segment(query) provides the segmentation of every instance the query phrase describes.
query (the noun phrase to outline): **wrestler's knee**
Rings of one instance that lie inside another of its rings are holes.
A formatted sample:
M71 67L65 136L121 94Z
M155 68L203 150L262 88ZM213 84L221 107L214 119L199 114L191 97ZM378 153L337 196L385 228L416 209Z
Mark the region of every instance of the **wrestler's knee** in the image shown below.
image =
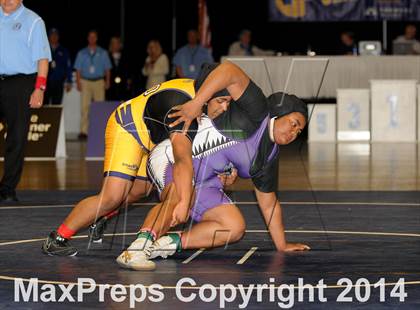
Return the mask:
M148 196L152 188L152 184L146 181L138 181L136 180L128 195L127 199L128 203L132 203L137 201L144 197Z
M226 216L223 220L223 225L230 233L229 240L230 238L229 242L236 242L240 240L243 236L245 232L246 228L246 224L244 219L242 215L238 212L232 212L235 213L230 215L232 216Z
M111 209L115 208L119 206L126 201L129 192L132 187L132 182L129 180L122 179L115 177L107 177L104 182L102 189L98 196L100 205L107 209Z
M119 190L115 187L114 189L110 191L106 190L101 191L101 192L98 196L100 204L103 208L108 210L109 209L111 210L116 208L122 204L127 198L127 194L125 193L123 189Z
M244 235L246 226L245 227L245 222L239 222L230 227L231 233L230 242L236 242L240 240Z

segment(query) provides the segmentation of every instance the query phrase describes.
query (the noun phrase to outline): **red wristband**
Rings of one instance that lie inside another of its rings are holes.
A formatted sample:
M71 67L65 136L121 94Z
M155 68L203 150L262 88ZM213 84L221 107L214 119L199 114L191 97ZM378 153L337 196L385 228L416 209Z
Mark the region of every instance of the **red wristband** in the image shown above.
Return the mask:
M38 89L45 90L46 88L47 79L46 78L41 76L37 76L35 87L35 89Z

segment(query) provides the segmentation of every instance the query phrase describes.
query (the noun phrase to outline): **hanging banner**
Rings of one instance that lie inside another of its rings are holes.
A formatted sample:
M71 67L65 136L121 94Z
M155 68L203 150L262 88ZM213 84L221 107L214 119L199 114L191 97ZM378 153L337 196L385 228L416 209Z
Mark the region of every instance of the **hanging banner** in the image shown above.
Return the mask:
M269 15L271 21L367 21L384 20L417 21L420 17L420 0L269 0Z
M65 143L64 141L59 142L60 135L63 141L64 138L64 127L62 127L62 106L46 106L40 109L31 109L31 113L28 133L27 138L27 143L25 149L25 158L48 159L54 159L57 157L65 157ZM7 127L4 121L0 121L0 157L4 156L7 133ZM57 145L60 144L60 150L57 150Z

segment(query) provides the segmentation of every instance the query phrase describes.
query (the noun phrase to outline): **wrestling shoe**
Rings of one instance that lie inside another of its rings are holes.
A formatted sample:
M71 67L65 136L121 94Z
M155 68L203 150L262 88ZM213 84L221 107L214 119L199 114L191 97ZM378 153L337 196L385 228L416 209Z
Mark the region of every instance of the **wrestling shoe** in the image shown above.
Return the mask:
M135 270L140 271L144 271L153 270L156 268L156 264L150 260L150 253L153 242L150 238L139 236L129 247L129 248L121 253L116 260L121 267Z
M106 230L107 224L107 218L103 217L101 218L89 227L89 240L92 240L93 243L102 243L105 230Z
M151 248L151 252L150 259L153 259L159 257L166 258L173 255L177 252L181 252L181 239L178 233L168 233L160 238L156 241L154 242Z
M56 231L52 231L44 242L42 246L42 251L46 254L52 256L54 255L59 256L74 256L78 253L77 249L69 244L68 240L60 236Z

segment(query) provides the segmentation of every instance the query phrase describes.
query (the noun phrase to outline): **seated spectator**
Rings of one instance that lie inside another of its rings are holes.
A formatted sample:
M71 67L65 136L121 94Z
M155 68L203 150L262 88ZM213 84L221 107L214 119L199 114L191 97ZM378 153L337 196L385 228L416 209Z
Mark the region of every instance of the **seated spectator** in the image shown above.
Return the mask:
M230 45L228 55L231 56L267 56L274 55L274 51L268 50L263 50L257 47L251 43L252 35L251 30L242 30L239 36L239 41L235 42Z
M416 32L417 30L415 25L410 24L406 26L404 35L398 36L393 42L394 55L395 54L420 54L420 43L416 38ZM396 44L400 44L402 45L406 44L406 48L404 48L404 50L397 51L396 48Z
M189 30L187 36L188 40L188 44L180 48L176 53L174 57L173 61L176 71L177 77L182 78L189 78L194 79L197 77L203 63L210 63L214 62L213 58L209 50L205 48L199 44L199 36L197 30Z
M147 89L151 88L154 85L159 84L165 81L167 76L169 72L169 61L167 55L163 53L161 45L158 40L150 40L147 46L147 51L148 55L145 61L142 71L143 75L147 77L146 88Z
M340 36L340 40L341 42L337 52L338 55L357 55L358 53L357 45L355 42L354 37L354 33L350 32L342 32Z

